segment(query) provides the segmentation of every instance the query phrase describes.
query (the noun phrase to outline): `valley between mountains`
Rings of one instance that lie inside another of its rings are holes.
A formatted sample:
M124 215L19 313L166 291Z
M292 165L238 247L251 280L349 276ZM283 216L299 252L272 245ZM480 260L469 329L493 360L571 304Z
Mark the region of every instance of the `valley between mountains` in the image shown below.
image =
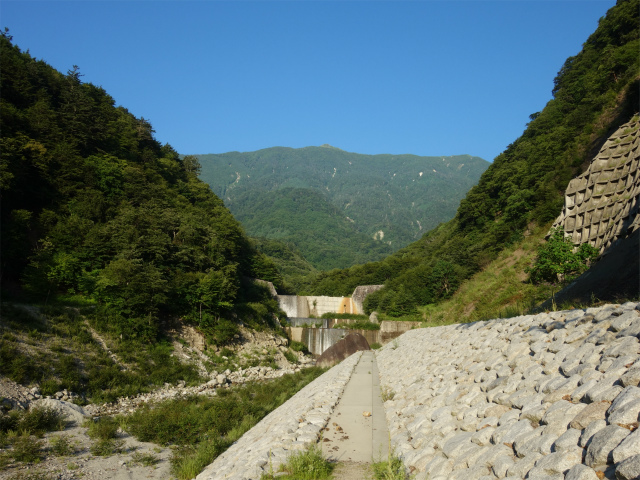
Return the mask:
M579 50L559 66L547 105L530 115L523 133L490 163L471 154L429 157L400 154L360 155L328 145L190 156L157 139L152 124L118 104L104 88L85 81L77 66L63 73L15 43L8 29L0 34L0 386L0 478L8 480L67 480L84 478L299 479L289 463L303 451L303 471L331 469L315 447L321 432L334 426L331 442L347 436L345 423L326 424L363 354L359 352L329 370L318 367L306 344L289 336L291 324L307 325L333 320L362 329L379 330L382 322L417 327L364 355L368 366L377 362L382 393L392 455L379 468L399 479L527 479L579 480L640 478L638 339L640 285L640 0L617 0ZM313 299L307 318L289 319L274 293ZM322 297L335 297L330 319L310 318ZM358 311L344 311L357 287L369 286ZM363 363L357 370L359 380L369 371Z

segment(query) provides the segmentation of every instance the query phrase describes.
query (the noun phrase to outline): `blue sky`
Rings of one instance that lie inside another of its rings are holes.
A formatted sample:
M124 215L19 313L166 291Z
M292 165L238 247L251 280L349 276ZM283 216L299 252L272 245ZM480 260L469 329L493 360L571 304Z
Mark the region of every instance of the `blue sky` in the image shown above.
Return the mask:
M84 80L101 86L121 105L152 122L159 142L169 143L182 154L250 151L273 146L302 147L327 143L351 152L432 155L474 154L491 161L523 132L529 115L542 109L551 98L554 77L568 56L576 54L615 0L530 0L348 1L96 1L55 1L1 0L0 28L8 27L16 45L63 72L78 64Z

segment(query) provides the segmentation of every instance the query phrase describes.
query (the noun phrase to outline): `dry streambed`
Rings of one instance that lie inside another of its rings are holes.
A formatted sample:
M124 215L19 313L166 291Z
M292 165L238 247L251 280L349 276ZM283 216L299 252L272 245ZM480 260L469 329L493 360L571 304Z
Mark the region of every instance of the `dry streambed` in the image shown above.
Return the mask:
M148 443L140 442L121 429L116 434L116 453L102 456L91 451L96 441L88 436L85 421L89 418L131 413L143 405L198 395L217 396L217 391L236 385L277 378L289 373L293 373L313 364L313 359L286 348L286 340L268 332L252 332L242 328L242 339L234 347L230 358L219 356L229 368L211 370L208 357L183 342L174 341L174 354L183 362L195 364L207 381L197 386L186 386L184 381L174 385L167 384L152 392L130 397L122 397L111 403L103 404L90 404L81 409L69 402L79 399L76 394L63 390L45 399L37 386L24 387L4 377L0 377L0 407L24 409L32 408L38 405L57 408L67 414L68 423L63 431L48 433L40 440L33 438L33 442L41 442L37 451L38 461L11 461L12 446L0 444L0 479L43 480L96 479L100 478L131 479L165 479L172 478L170 465L171 449ZM32 340L29 344L16 332L16 343L45 351L49 346L44 337L34 346ZM285 354L297 356L296 363L290 363ZM55 447L64 444L63 454ZM246 363L261 364L247 368ZM105 348L104 342L99 342Z

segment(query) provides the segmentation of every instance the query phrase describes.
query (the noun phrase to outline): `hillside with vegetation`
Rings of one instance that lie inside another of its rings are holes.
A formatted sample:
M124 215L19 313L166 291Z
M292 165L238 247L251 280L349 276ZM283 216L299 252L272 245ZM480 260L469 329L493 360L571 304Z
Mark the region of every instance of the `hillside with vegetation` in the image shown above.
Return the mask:
M108 465L125 465L120 458L105 462L104 458L124 451L125 436L130 454L133 437L158 444L144 453L135 452L127 466L165 464L156 478L193 478L249 428L322 373L322 368L300 369L306 363L303 344L288 344L280 327L278 303L256 278L272 281L280 291L285 289L276 265L259 251L223 203L197 175L200 167L194 158L181 158L169 144L160 145L149 122L118 106L102 88L84 82L77 66L63 74L14 45L7 30L0 37L0 204L1 212L0 397L0 469L7 478L23 478L26 467L29 478L59 478L60 470L78 476L104 476ZM72 425L53 407L36 405L45 396L103 410L100 422ZM142 394L163 414L148 408L138 410L135 416L110 418L113 413L131 413ZM290 265L303 270L309 267L292 252ZM168 431L181 433L181 437L158 437ZM159 447L171 443L171 451Z
M532 114L525 132L497 157L461 202L454 219L426 233L421 239L382 261L322 273L303 290L314 294L347 295L356 285L385 283L384 288L368 297L365 308L396 316L431 312L457 292L462 283L488 269L503 251L519 252L519 257L510 263L512 268L524 252L531 252L531 237L540 242L562 208L564 190L571 178L583 171L608 137L637 113L640 72L638 0L621 0L600 20L598 28L584 43L582 51L566 60L554 81L553 96L542 111ZM521 270L514 288L501 305L527 305L546 298L550 288L532 288ZM472 301L463 309L450 309L457 320L474 318ZM484 296L495 297L498 293L485 284ZM528 254L531 262L535 260L535 254Z
M196 155L202 167L200 176L225 203L251 236L284 241L296 246L306 259L318 269L342 268L383 258L420 237L423 233L452 218L462 198L477 181L489 164L482 159L468 155L437 157L423 157L412 155L363 155L324 145L320 147L293 148L275 147L252 152Z
M2 279L3 297L46 304L59 299L95 305L95 326L127 339L153 343L158 336L162 320L178 317L206 332L213 343L224 343L236 333L235 319L241 314L246 325L264 326L274 324L277 304L264 289L244 280L259 277L281 285L281 277L267 257L256 250L222 201L197 176L199 165L191 159L183 160L170 145L157 142L151 124L143 118L136 118L99 87L84 82L77 67L63 74L17 48L6 31L0 39L1 81L2 96L0 100L1 158L0 162Z

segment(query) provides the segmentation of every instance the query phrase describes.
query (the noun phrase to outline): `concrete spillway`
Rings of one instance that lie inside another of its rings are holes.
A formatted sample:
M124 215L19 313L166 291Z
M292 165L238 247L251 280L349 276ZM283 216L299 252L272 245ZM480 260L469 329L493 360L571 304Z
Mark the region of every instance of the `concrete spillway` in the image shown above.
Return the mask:
M291 319L291 324L300 326L292 326L287 328L288 335L292 340L304 343L312 354L316 355L320 355L329 348L340 340L349 333L358 333L365 337L370 346L375 343L384 345L408 330L419 327L420 322L409 322L385 321L381 322L379 330L345 329L332 327L337 324L349 324L351 320L322 319ZM308 327L313 324L317 327Z

